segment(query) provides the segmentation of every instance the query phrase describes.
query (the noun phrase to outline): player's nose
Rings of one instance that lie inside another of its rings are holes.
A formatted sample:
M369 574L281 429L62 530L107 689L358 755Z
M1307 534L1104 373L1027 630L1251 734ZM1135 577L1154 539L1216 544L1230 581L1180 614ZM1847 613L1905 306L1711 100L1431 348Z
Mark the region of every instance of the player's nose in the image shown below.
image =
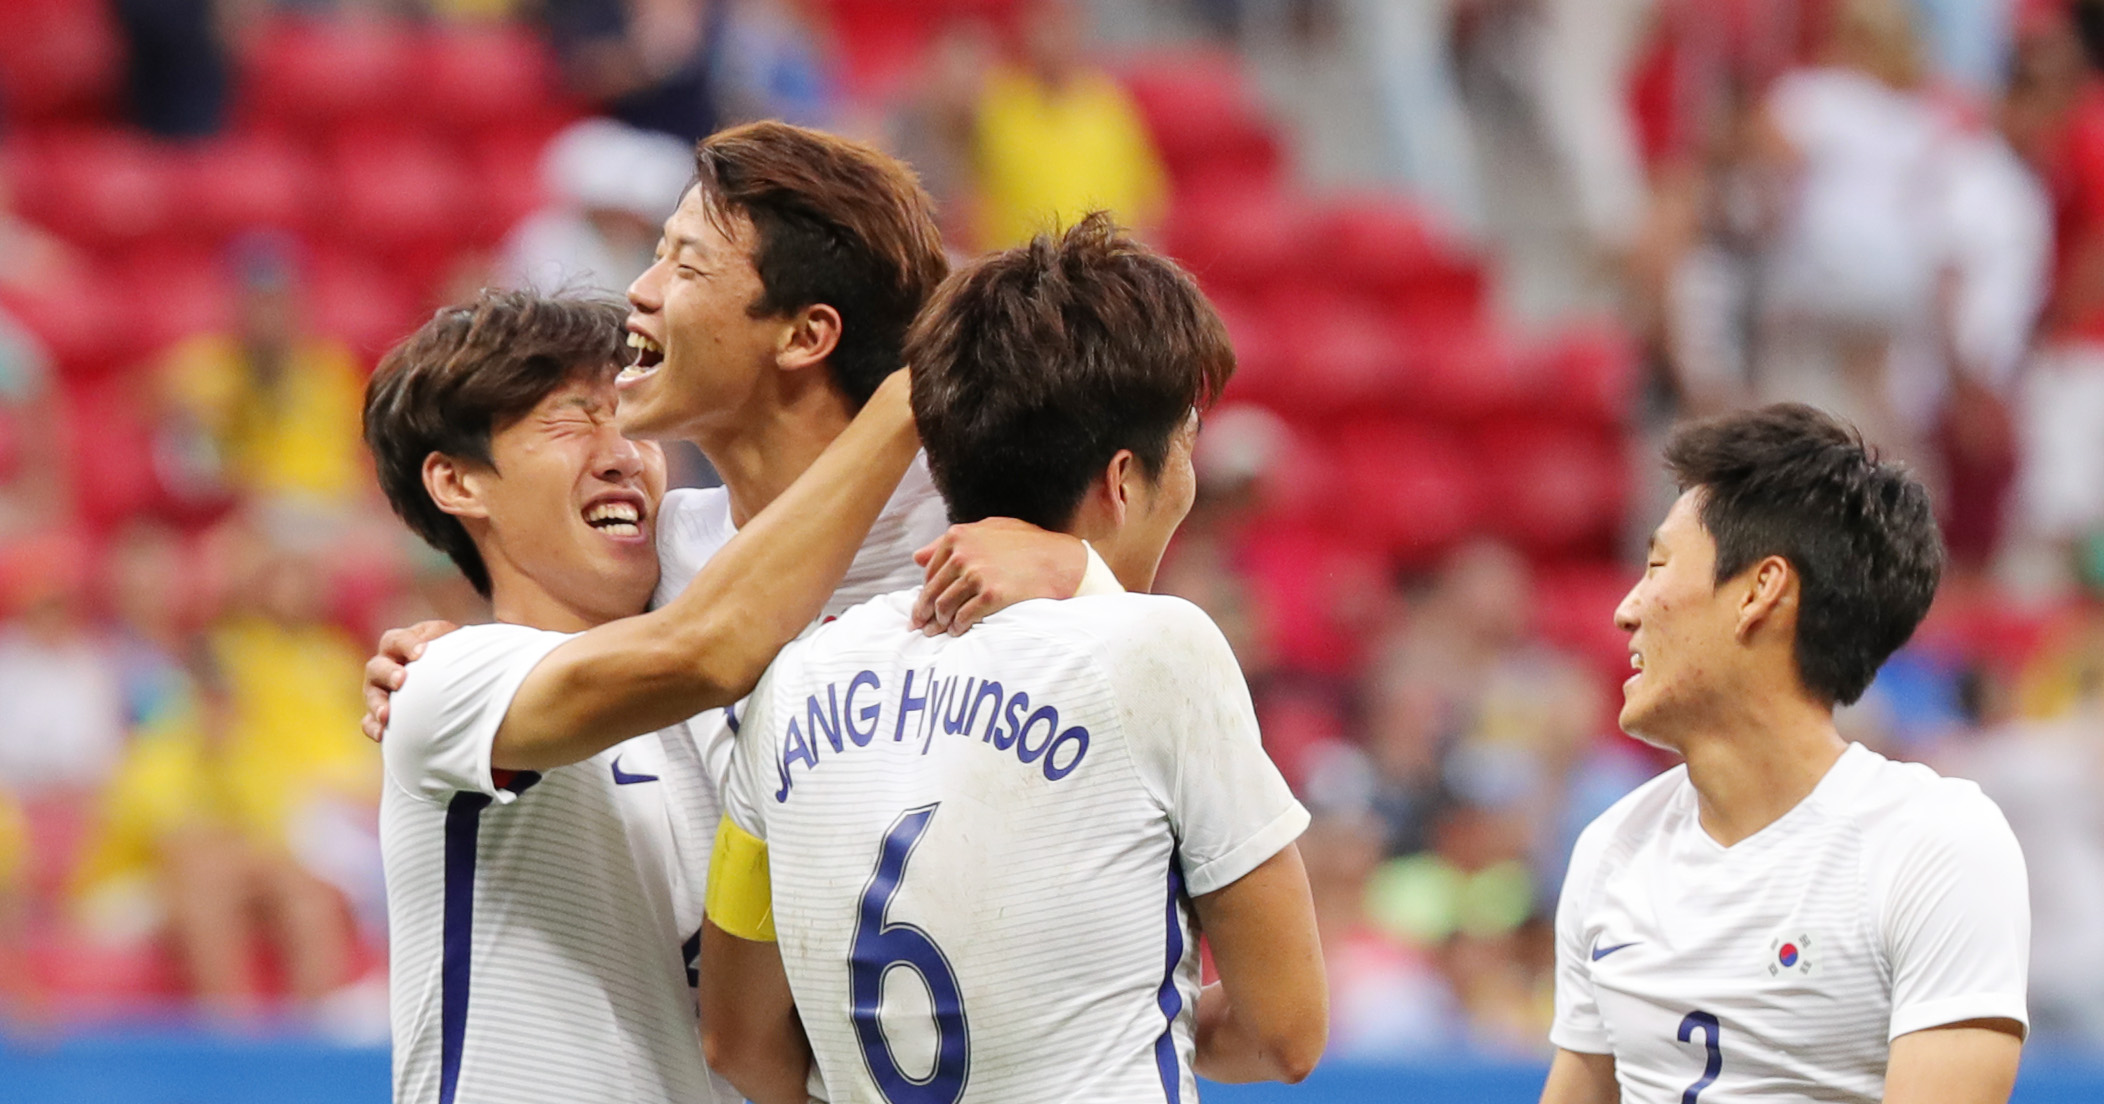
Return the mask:
M603 437L594 460L595 474L604 481L624 484L633 482L641 476L645 468L645 458L641 448L633 441L610 429Z
M634 279L626 290L626 297L633 310L644 313L654 313L662 307L660 271L663 267L663 261L655 261Z
M1618 629L1627 633L1632 633L1638 628L1637 603L1639 584L1626 593L1616 608L1613 614L1614 623Z

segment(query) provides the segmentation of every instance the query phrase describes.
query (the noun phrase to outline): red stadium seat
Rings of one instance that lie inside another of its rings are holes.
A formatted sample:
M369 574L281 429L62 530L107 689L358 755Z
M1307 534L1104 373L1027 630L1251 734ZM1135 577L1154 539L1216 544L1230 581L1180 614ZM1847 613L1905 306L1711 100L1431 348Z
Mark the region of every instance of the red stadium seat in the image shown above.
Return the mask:
M1400 335L1390 318L1358 301L1325 294L1282 292L1271 299L1273 327L1285 337L1285 361L1292 369L1291 387L1280 396L1281 407L1310 413L1337 412L1391 404L1409 389L1407 357Z
M1633 415L1639 378L1637 355L1628 334L1610 321L1568 329L1536 352L1542 386L1534 392L1542 412L1559 419L1600 426L1624 426Z
M1523 374L1526 365L1502 334L1486 326L1413 326L1388 316L1388 325L1405 335L1411 366L1408 404L1413 413L1450 422L1473 422L1508 411L1524 403L1530 381Z
M64 377L92 375L128 361L143 351L141 335L130 326L114 326L87 307L108 294L85 275L76 273L41 285L32 290L0 289L0 304L42 342Z
M1400 564L1424 564L1475 529L1479 514L1479 483L1468 452L1451 437L1432 427L1403 421L1363 420L1346 425L1338 436L1338 456L1341 469L1340 523L1345 530L1385 548Z
M1409 204L1385 197L1338 202L1321 213L1313 229L1315 246L1323 255L1323 273L1342 287L1377 300L1410 327L1454 327L1480 324L1485 314L1486 282L1481 262Z
M1180 190L1231 186L1271 188L1282 181L1284 157L1274 130L1263 118L1243 78L1241 59L1226 53L1183 53L1139 58L1125 68L1126 82L1148 123L1163 161Z
M45 135L23 147L18 162L21 169L20 204L25 215L64 236L95 245L125 245L159 234L175 225L179 212L182 158L174 149L127 132L110 129L75 129Z
M92 1018L158 1012L178 1012L184 989L181 973L172 955L157 941L109 944L52 928L29 940L30 981L35 990L47 997L55 1009L69 1016Z
M511 124L526 116L549 111L555 99L554 62L545 43L524 26L448 26L427 34L417 48L415 107L434 121L469 133L489 126Z
M337 217L332 227L342 240L384 252L416 248L450 248L465 239L473 228L472 185L464 170L435 142L409 135L351 132L337 142L333 159L337 189Z
M372 360L404 337L421 322L416 298L368 261L343 255L325 254L317 258L309 276L307 302L313 325L322 332L342 339L362 356Z
M99 114L116 96L122 78L123 46L105 3L95 0L9 0L0 6L0 103L10 118L19 121Z
M124 520L152 507L161 500L160 480L153 455L151 427L142 408L149 387L143 379L129 373L115 373L67 388L65 393L72 433L74 491L83 522L95 531L107 533Z
M125 271L119 278L129 310L128 324L136 328L142 346L151 352L193 334L226 332L234 325L234 296L223 259L210 249L145 249L126 258Z
M1236 354L1236 370L1228 385L1227 394L1230 398L1273 405L1291 387L1292 369L1285 355L1285 344L1261 306L1243 297L1227 294L1212 297L1212 301L1226 326Z
M258 228L302 230L325 201L323 172L301 147L265 136L218 140L197 148L183 172L183 224L205 240L217 240L243 230Z
M1307 248L1308 211L1300 202L1270 188L1228 188L1195 192L1181 197L1173 207L1167 234L1168 250L1188 267L1208 290L1262 294L1278 286L1295 284L1316 260Z
M1497 503L1484 519L1491 531L1528 550L1544 553L1606 552L1610 550L1625 506L1630 471L1618 439L1612 435L1550 423L1508 421L1484 428L1474 439L1474 449L1484 483L1487 501Z
M501 240L512 228L543 205L544 193L540 162L546 138L540 135L504 132L484 138L473 145L469 167L473 175L467 218L471 242L489 246Z
M1253 529L1237 557L1251 585L1257 612L1274 661L1280 666L1301 671L1343 673L1358 664L1364 634L1355 630L1371 606L1367 596L1385 592L1388 580L1379 549L1305 525L1272 522Z
M381 20L332 20L282 19L265 28L256 38L242 86L247 99L242 111L256 123L293 132L311 132L311 128L357 119L399 121L402 112L413 109L424 83L415 69L415 39L401 22Z

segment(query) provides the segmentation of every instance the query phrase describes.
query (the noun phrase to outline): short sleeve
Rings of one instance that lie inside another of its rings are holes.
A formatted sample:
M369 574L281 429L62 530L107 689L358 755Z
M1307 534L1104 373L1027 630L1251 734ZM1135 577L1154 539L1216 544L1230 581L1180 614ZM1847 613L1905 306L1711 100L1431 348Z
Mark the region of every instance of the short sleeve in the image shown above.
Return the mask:
M766 841L765 809L779 791L779 765L776 740L769 735L774 711L769 705L778 682L774 674L783 658L778 656L776 666L771 666L748 698L723 712L732 735L728 743L728 765L721 775L721 800L725 816L750 835Z
M661 608L683 592L709 560L732 537L725 491L719 488L678 488L667 492L660 504L656 530L656 547L660 563L659 581L653 595L653 608Z
M393 695L382 752L390 778L409 793L432 800L446 800L457 791L485 793L504 804L517 796L494 780L490 757L494 738L521 684L536 665L571 635L511 625L483 625L458 630L430 643L422 657L409 665L403 687Z
M1556 970L1553 1020L1550 1033L1550 1043L1564 1050L1593 1054L1611 1053L1612 1049L1605 1022L1599 1009L1590 968L1590 950L1585 929L1585 915L1600 864L1599 821L1577 840L1558 901L1555 919Z
M1144 615L1134 618L1110 658L1108 673L1117 693L1125 736L1144 784L1165 804L1176 839L1187 892L1197 897L1235 882L1284 849L1304 831L1310 819L1264 749L1246 683L1225 638L1205 614L1183 599L1149 597ZM1134 600L1116 597L1075 600L1121 602Z
M2009 1018L2028 1028L2026 1001L2030 930L2028 880L2021 849L2000 810L1970 783L1946 779L1940 784L1953 790L1952 799L1904 837L1903 850L1891 866L1881 927L1892 974L1892 1014L1888 1038L1970 1019Z

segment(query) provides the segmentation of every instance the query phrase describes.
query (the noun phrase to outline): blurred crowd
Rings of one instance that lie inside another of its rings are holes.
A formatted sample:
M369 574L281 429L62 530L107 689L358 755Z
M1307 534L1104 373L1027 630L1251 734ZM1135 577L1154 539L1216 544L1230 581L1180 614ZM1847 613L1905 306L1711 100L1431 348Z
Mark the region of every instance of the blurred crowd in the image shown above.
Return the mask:
M0 20L0 620L0 1001L18 1023L188 1009L219 1017L291 1012L357 1038L385 1037L384 906L376 846L378 755L358 735L360 662L380 629L429 617L483 619L475 594L386 514L358 438L362 385L376 353L433 307L484 283L618 293L648 262L660 222L691 172L690 141L728 122L772 116L870 137L917 166L960 258L1104 205L1187 260L1229 317L1244 369L1200 441L1200 497L1161 577L1223 625L1251 681L1269 749L1317 817L1304 846L1333 981L1333 1055L1544 1054L1553 972L1549 924L1569 847L1588 820L1671 761L1615 730L1626 657L1611 618L1645 533L1670 499L1651 454L1673 420L1786 397L1842 412L1932 485L1954 558L1932 620L1842 722L1852 738L1978 781L2006 810L2032 865L2035 1040L2104 1049L2104 533L2104 2L2057 0L198 0L20 0ZM236 164L246 213L186 238L181 200L150 229L128 228L160 165ZM474 76L440 122L363 118L335 70L414 83L424 48ZM429 165L468 198L431 213L361 198L362 144L474 151ZM85 135L148 155L94 210L67 202L66 172ZM335 175L339 204L278 213L263 164ZM473 224L432 249L427 217ZM699 454L680 454L679 482L713 479ZM323 78L302 86L301 51L318 41Z

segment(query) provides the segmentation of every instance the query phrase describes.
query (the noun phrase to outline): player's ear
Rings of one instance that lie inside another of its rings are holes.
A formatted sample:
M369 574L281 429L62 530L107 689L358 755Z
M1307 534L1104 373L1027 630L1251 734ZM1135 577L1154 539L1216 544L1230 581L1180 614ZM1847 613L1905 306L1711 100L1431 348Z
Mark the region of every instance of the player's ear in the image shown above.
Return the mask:
M483 500L486 478L494 473L485 467L467 463L441 453L433 452L426 457L422 470L422 479L427 492L442 512L458 517L488 517L488 509Z
M1140 488L1138 483L1144 479L1144 472L1134 453L1128 449L1121 449L1112 457L1102 476L1110 512L1110 518L1114 525L1122 527L1126 521Z
M821 303L808 306L794 314L778 340L777 365L784 370L799 370L819 365L837 349L842 331L842 321L839 312L829 305Z
M1786 615L1794 610L1798 591L1798 577L1783 557L1771 555L1763 558L1741 575L1738 616L1735 634L1742 642L1762 625L1779 624L1790 625L1792 619Z

